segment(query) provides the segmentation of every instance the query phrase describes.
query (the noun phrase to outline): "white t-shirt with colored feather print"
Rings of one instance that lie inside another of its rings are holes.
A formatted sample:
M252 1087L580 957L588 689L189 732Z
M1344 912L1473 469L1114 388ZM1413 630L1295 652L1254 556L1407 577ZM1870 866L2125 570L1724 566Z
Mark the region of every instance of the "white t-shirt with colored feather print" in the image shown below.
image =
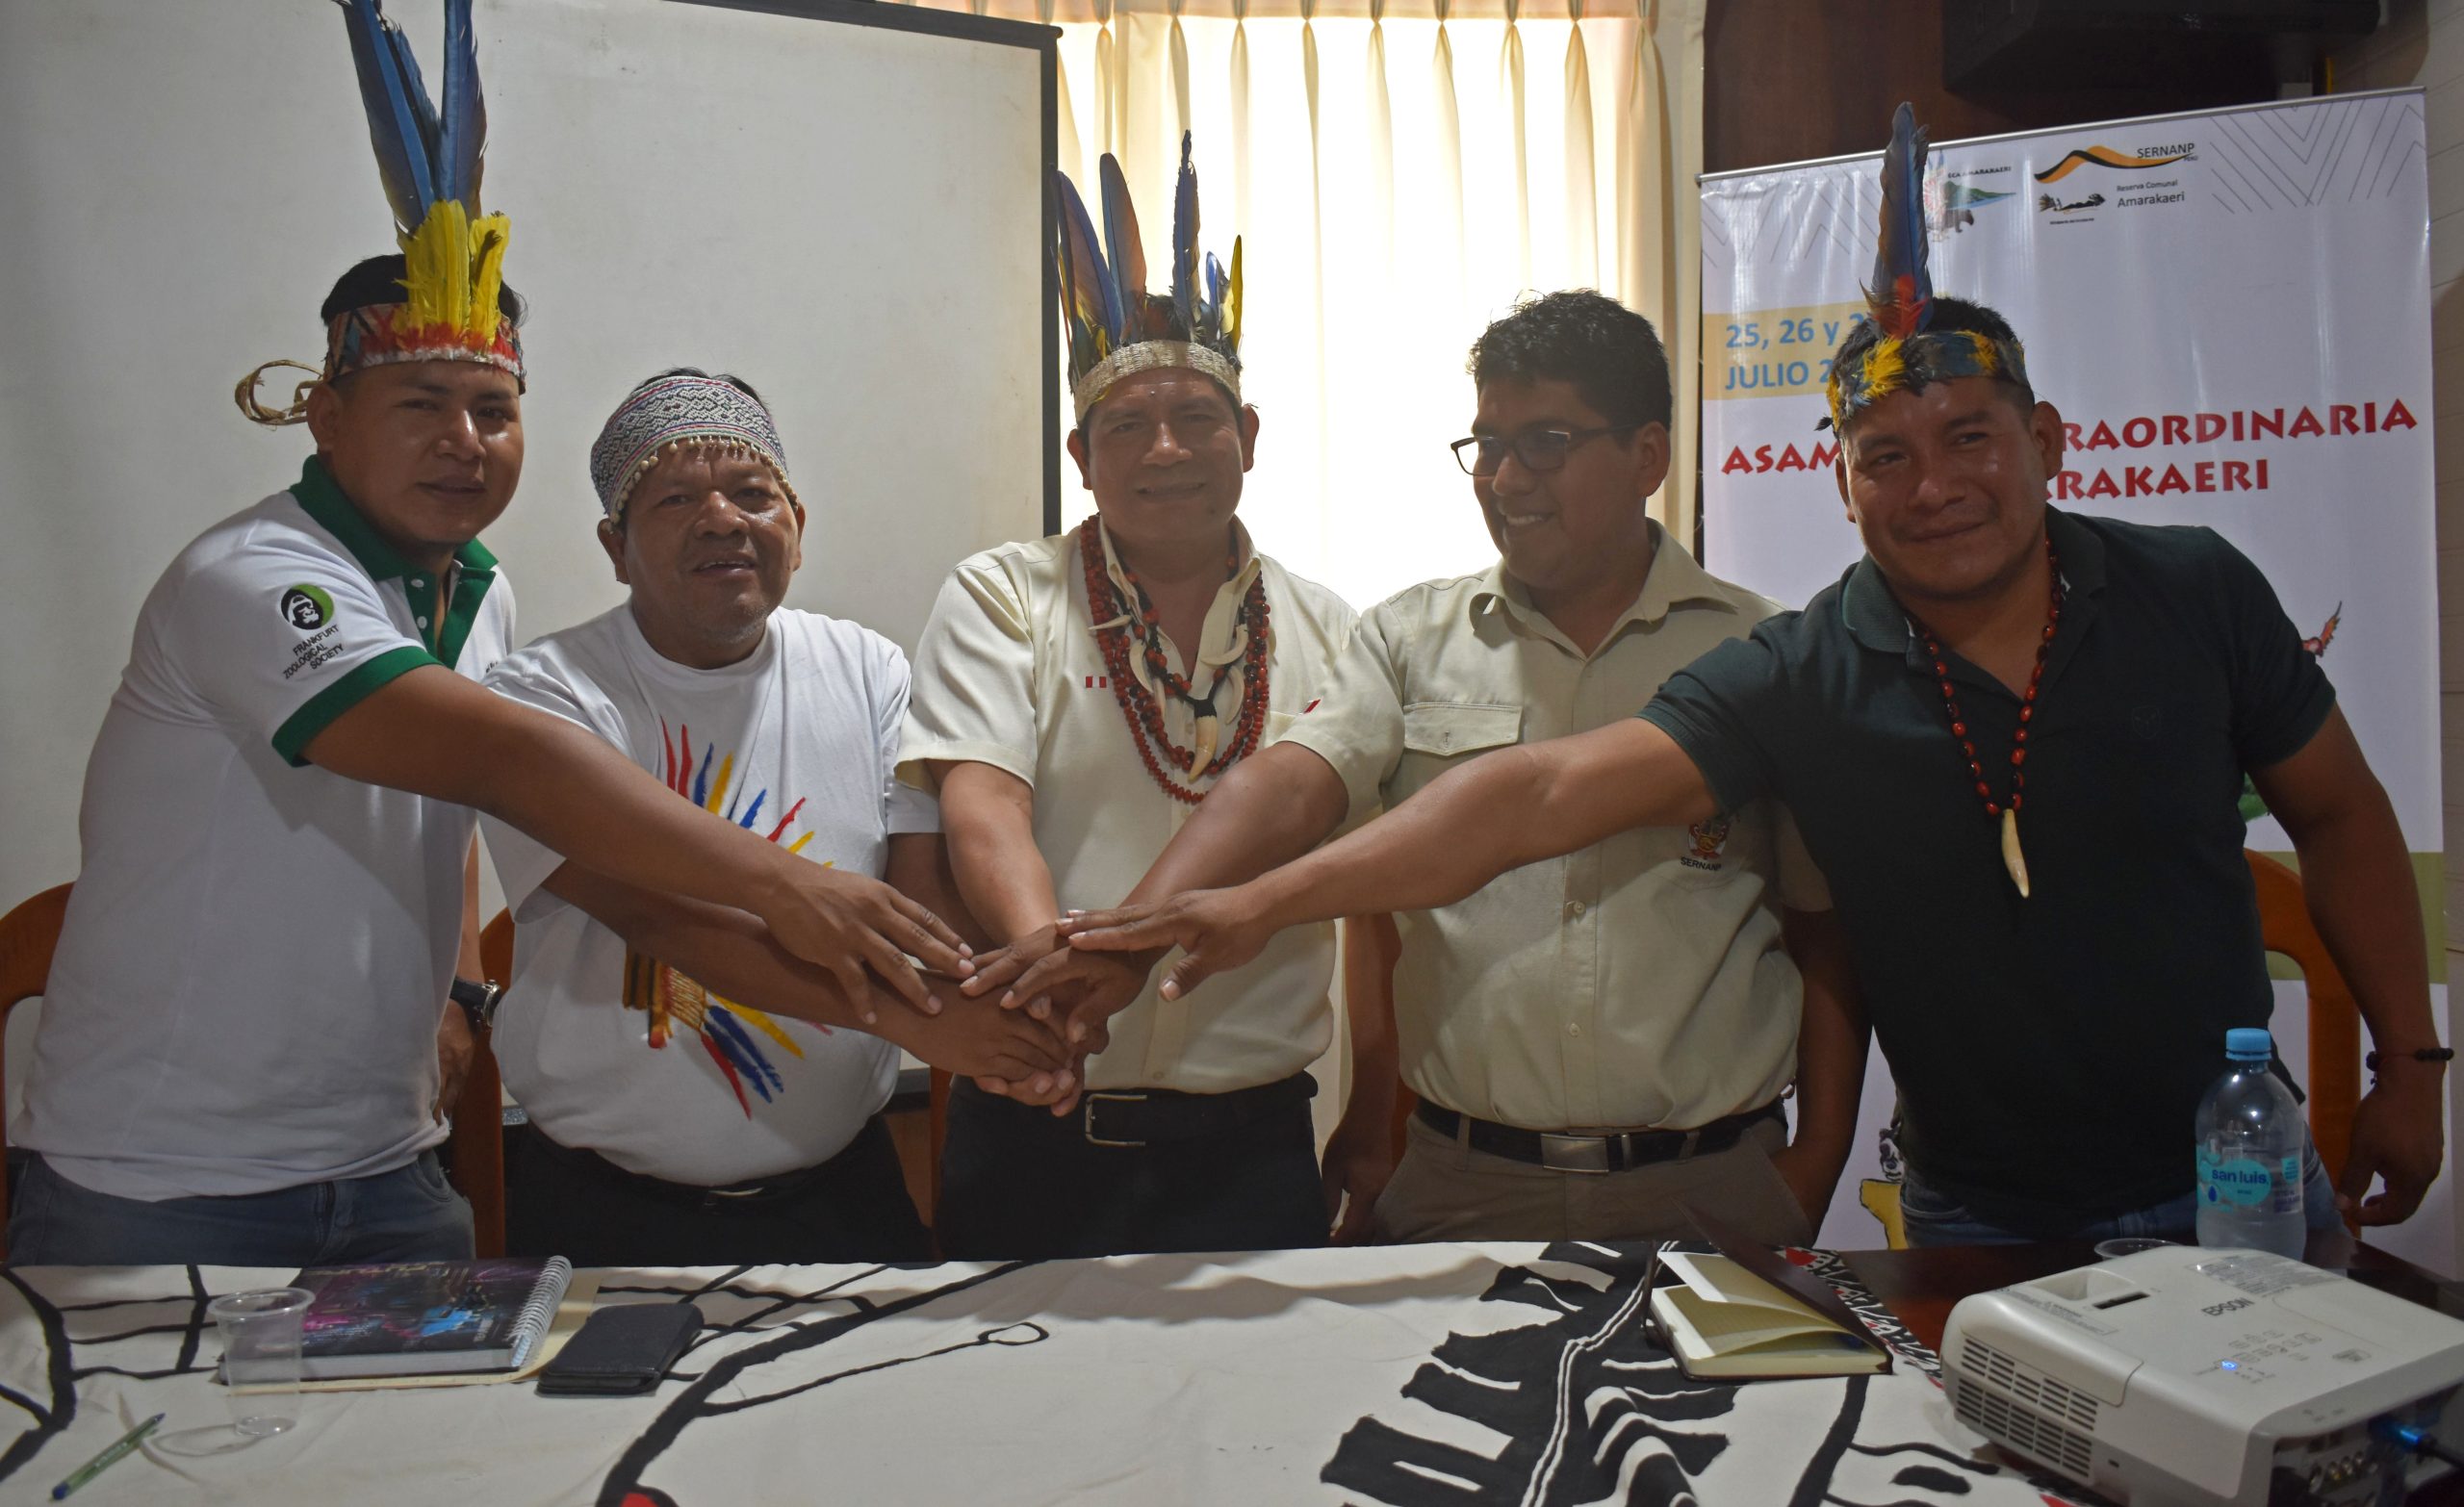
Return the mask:
M541 1130L562 1144L593 1150L624 1168L679 1183L712 1187L779 1175L826 1161L844 1147L892 1093L900 1056L886 1041L855 1031L832 1031L710 995L684 974L631 952L616 934L540 886L564 860L519 831L488 819L483 831L516 921L516 961L493 1041L506 1088ZM739 664L705 672L660 657L624 605L508 656L485 682L500 694L570 719L610 743L684 798L816 862L881 877L891 833L938 830L936 803L892 778L910 682L904 654L884 637L851 623L784 608L773 614L759 650ZM666 1040L652 1045L653 1004L665 1005Z

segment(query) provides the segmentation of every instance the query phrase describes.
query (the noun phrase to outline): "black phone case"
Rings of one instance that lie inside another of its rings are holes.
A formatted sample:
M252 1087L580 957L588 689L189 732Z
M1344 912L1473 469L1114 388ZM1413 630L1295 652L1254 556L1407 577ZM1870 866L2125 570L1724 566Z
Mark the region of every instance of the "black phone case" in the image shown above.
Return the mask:
M622 1304L596 1309L570 1341L540 1372L537 1391L542 1396L601 1396L636 1395L654 1391L702 1326L702 1315L692 1302Z

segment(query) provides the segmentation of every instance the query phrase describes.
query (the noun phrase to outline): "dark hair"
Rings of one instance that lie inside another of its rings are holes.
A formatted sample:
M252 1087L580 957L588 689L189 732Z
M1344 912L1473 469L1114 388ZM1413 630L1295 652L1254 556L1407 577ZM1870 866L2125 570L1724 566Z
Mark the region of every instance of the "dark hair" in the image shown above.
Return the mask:
M713 373L692 367L678 367L658 372L637 384L627 396L627 402L657 383L679 376L692 377L714 381L727 385L740 392L767 410L767 403L747 380L728 372Z
M405 258L399 253L367 258L345 272L332 288L320 309L320 324L329 324L337 316L353 309L402 302L407 270ZM507 284L500 284L498 303L500 313L519 326L526 316L526 302Z
M1570 382L1585 404L1618 427L1671 423L1673 405L1669 369L1663 345L1649 319L1590 289L1552 293L1521 301L1510 314L1491 323L1472 345L1467 368L1478 389L1498 380Z
M1969 332L2016 345L2019 340L2010 323L1998 312L1978 302L1938 294L1932 299L1928 332ZM1833 356L1834 367L1842 367L1861 359L1880 340L1879 330L1868 318L1855 319ZM2023 413L2032 410L2036 400L2031 386L2021 377L2004 376L2014 400Z

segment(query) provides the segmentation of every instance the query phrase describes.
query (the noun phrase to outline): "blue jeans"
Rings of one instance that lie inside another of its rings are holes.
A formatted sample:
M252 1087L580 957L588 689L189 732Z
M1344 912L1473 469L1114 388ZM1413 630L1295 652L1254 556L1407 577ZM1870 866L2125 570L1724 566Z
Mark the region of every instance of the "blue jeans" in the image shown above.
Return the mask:
M210 1264L295 1267L393 1261L470 1260L474 1254L473 1213L467 1202L448 1183L432 1151L393 1171L247 1195L188 1197L153 1202L124 1198L88 1188L61 1175L35 1152L10 1152L9 1260L12 1264Z
M1979 1217L1948 1194L1925 1184L1912 1166L1905 1172L1900 1205L1911 1246L2030 1243L2047 1238L2094 1240L2122 1237L2151 1237L2189 1243L2195 1239L2196 1189L2162 1203L2124 1213L2064 1231L2060 1237L2032 1236ZM2303 1210L2306 1226L2313 1231L2341 1227L2335 1191L2313 1146L2305 1144L2303 1162Z

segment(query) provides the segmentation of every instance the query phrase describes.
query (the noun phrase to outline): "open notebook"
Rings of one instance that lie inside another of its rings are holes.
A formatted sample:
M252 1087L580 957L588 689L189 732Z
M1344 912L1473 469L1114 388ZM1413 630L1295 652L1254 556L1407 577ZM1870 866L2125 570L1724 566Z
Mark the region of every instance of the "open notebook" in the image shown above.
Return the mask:
M1890 1369L1889 1355L1829 1286L1710 1216L1688 1210L1716 1251L1708 1255L1671 1250L1661 1253L1650 1299L1650 1313L1680 1367L1690 1377L1734 1380L1873 1374Z

